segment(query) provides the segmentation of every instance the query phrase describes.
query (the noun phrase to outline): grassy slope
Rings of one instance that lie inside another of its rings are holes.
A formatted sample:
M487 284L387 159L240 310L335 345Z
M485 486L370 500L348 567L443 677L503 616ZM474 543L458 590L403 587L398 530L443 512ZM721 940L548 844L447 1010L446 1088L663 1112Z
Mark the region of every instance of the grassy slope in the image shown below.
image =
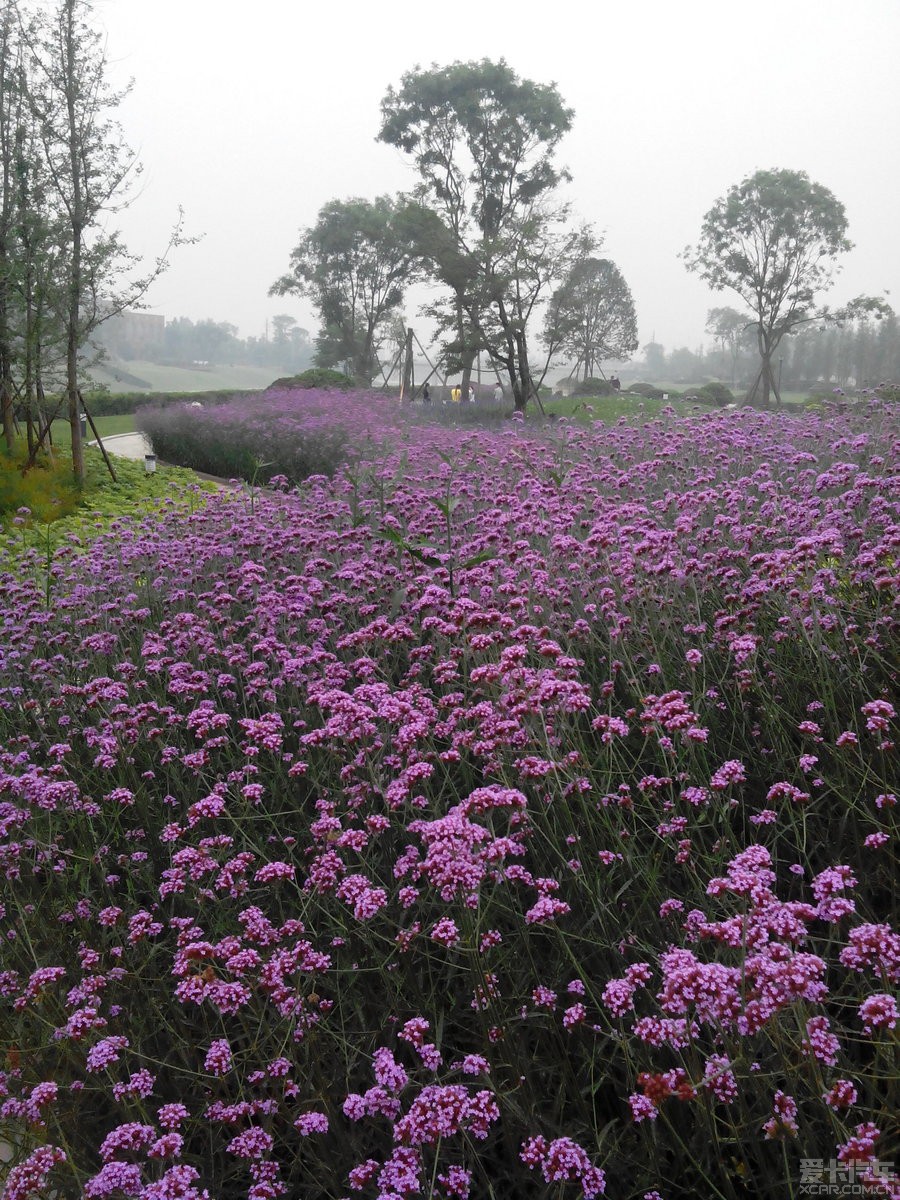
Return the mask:
M114 366L96 369L93 373L97 382L105 384L113 391L183 392L234 389L263 389L269 386L278 375L277 368L270 367L213 365L208 368L192 368L162 365L148 362L137 361L124 364L128 374L144 381L148 386L144 388L117 378Z

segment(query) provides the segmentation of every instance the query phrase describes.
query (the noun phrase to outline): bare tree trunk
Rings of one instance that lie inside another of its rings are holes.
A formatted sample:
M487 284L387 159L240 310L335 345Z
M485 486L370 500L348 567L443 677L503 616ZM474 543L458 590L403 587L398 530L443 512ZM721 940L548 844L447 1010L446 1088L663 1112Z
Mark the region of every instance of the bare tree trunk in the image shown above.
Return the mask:
M66 104L70 181L72 187L70 217L72 244L68 294L66 352L66 386L68 402L68 415L71 432L73 473L78 487L83 487L85 478L84 458L81 431L77 374L78 364L80 305L82 282L82 256L84 232L84 204L81 168L81 139L76 102L78 88L75 29L75 9L77 0L65 0L65 40L62 72Z
M520 329L515 332L518 373L521 391L522 401L521 411L525 411L528 399L532 396L538 399L536 390L533 383L527 356L527 343L524 331Z
M404 346L403 363L400 396L401 401L406 400L411 400L413 396L414 379L413 372L413 328L407 328Z
M14 92L10 82L11 69L13 13L10 7L0 19L0 402L3 436L8 451L12 452L14 441L12 368L12 350L10 333L11 255L11 243L13 216L13 199L12 184L14 161L14 140L12 127L14 116Z
M463 351L462 356L463 362L461 384L461 399L463 403L468 402L469 392L471 381L472 371L476 355L475 351L467 348Z

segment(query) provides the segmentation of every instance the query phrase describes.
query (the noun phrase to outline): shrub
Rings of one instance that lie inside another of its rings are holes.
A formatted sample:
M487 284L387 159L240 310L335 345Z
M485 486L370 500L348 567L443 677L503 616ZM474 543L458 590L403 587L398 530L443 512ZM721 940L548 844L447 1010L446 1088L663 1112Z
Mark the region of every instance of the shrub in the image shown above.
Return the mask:
M664 389L654 384L638 382L629 385L628 390L630 393L640 395L652 399L659 400L663 399L664 395L670 400L676 400L680 399L682 394L679 391L669 388Z
M0 517L6 525L19 508L27 508L35 521L43 524L54 521L72 512L81 498L73 480L70 460L57 454L52 456L41 454L33 466L25 470L28 457L27 447L21 442L15 448L12 454L0 453Z
M697 390L696 395L698 399L722 406L727 404L734 403L735 398L731 390L725 385L717 381L712 381L705 384Z
M306 389L300 391L268 392L208 409L184 405L141 411L136 424L150 439L156 454L166 461L225 478L239 478L263 484L278 475L295 484L313 474L332 474L354 449L371 443L373 432L386 423L399 423L399 405L375 393L329 391Z
M231 390L217 390L202 392L153 392L121 393L99 392L85 394L85 401L92 416L121 415L134 413L147 407L163 407L173 404L189 402L199 402L206 406L227 402L243 396L256 395L255 391Z
M614 390L607 379L588 378L577 384L574 394L588 397L595 396L599 397L610 396L614 394Z
M358 386L352 377L340 371L328 368L315 367L306 370L294 376L277 380L269 387L268 391L282 391L296 389L314 389L318 390L331 389L347 391L355 390Z

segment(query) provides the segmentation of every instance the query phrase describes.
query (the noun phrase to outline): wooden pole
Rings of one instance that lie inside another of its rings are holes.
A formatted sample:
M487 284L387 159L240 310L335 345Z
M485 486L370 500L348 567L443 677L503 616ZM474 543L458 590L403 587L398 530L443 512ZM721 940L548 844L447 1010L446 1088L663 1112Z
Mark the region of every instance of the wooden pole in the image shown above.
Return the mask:
M446 388L447 375L441 373L440 369L433 363L427 352L418 338L417 335L413 334L414 340L416 344L422 353L428 364L432 369L426 380L431 378L431 374L436 374L441 381L442 389Z
M113 482L117 482L117 477L104 445L91 415L84 402L82 394L78 389L78 399L96 439Z

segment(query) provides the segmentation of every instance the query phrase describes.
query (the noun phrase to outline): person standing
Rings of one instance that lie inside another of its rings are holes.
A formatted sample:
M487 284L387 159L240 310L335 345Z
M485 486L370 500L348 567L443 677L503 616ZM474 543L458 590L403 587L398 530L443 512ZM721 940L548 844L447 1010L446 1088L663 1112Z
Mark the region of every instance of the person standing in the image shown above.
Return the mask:
M422 396L423 403L427 404L431 404L431 395L429 386L427 382L423 385Z
M474 387L470 383L468 390L468 403L474 404L476 399Z
M495 404L502 404L504 397L504 392L499 380L494 389L493 397Z

